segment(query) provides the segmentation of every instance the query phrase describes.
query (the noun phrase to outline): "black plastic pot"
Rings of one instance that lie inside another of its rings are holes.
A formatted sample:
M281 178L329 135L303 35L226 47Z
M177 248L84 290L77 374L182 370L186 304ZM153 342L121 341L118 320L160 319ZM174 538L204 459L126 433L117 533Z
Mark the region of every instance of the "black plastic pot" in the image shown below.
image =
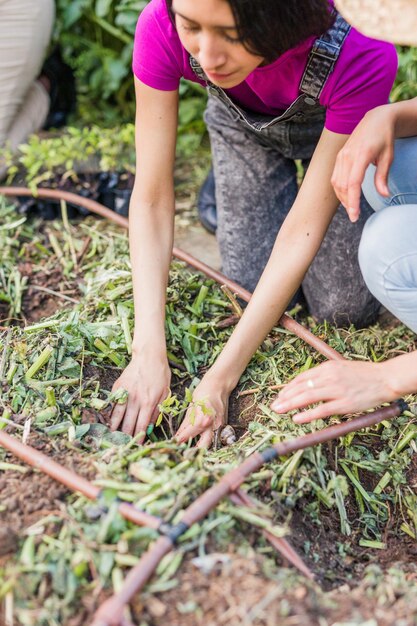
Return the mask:
M62 180L62 178L46 181L43 186L51 188L58 188L76 193L84 197L94 199L122 216L128 216L129 205L133 184L133 176L125 172L89 172L77 175L77 180L69 179ZM18 209L20 213L36 215L46 220L52 220L60 217L61 210L58 203L51 201L34 198L18 197ZM89 214L88 210L72 205L67 205L69 219L75 219Z

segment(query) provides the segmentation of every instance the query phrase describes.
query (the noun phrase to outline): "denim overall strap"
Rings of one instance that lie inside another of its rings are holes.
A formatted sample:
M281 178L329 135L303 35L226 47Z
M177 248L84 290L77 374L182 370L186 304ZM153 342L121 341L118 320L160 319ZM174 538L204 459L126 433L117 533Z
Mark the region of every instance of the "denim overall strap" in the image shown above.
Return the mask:
M321 37L316 40L312 48L304 73L300 82L300 91L318 102L320 96L340 54L343 45L350 30L350 26L339 13L335 12L336 16L334 23Z
M204 82L210 95L218 97L229 110L231 115L238 118L247 126L256 132L263 131L277 124L294 120L300 122L320 113L323 109L319 102L319 97L338 58L343 44L351 28L335 10L336 19L330 29L315 41L309 56L305 70L299 85L300 95L291 105L278 116L265 115L246 110L236 104L225 91L210 81L196 59L190 55L189 59L190 65L195 75Z
M204 81L205 82L207 87L211 85L212 85L205 73L196 59L191 55L190 54L189 59L190 66L194 73L199 79Z

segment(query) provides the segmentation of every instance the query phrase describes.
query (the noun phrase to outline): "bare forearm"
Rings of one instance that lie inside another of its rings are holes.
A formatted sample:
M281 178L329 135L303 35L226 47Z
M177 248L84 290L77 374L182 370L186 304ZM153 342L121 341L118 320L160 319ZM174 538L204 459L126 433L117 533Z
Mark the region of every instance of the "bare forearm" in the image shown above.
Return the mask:
M386 106L390 108L393 117L395 137L400 138L417 135L417 98L415 98L410 100L389 105Z
M330 182L330 177L337 152L346 141L346 137L325 131L318 145L296 200L280 231L270 258L252 298L243 316L226 346L209 372L209 376L230 390L236 385L247 364L267 334L280 318L292 296L300 285L306 272L319 248L338 203Z
M384 371L384 377L386 381L387 387L390 391L391 395L388 399L393 399L417 392L417 350L411 353L399 356L379 364Z
M268 263L254 294L243 316L228 343L219 357L212 369L212 376L218 376L220 380L227 381L227 387L232 390L236 385L241 375L254 353L281 316L291 298L298 288L320 245L321 240L311 241L306 231L302 233L280 233Z
M174 194L164 201L172 206L171 210L159 208L139 200L137 206L131 212L129 223L129 233L132 269L135 315L135 327L133 343L133 352L144 349L146 345L152 345L154 350L165 351L165 336L164 327L166 290L170 263L172 254L173 238Z

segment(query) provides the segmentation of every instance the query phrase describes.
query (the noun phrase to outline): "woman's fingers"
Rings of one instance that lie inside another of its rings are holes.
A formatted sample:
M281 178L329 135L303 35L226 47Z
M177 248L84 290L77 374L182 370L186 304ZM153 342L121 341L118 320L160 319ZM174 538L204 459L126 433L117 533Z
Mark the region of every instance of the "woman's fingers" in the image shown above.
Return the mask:
M360 159L352 165L349 174L347 196L347 202L346 206L349 218L351 222L355 222L359 219L360 213L360 204L362 185L368 165L368 161Z
M313 389L317 390L326 382L325 373L321 370L321 366L318 367L298 375L283 388L272 404L274 405L293 397L301 393L311 393Z
M344 394L344 386L340 381L340 377L339 364L328 362L300 374L288 384L283 389L271 405L272 410L282 414L298 408L302 408L312 404L325 401L331 401L337 398L342 398Z
M324 403L319 406L297 414L292 418L295 423L302 424L311 422L318 419L322 419L334 415L341 414L341 410L336 401L332 401Z
M201 411L195 409L195 406L188 410L183 422L179 428L175 437L179 444L195 437L201 433L207 428L211 426L212 420L203 415ZM192 411L192 418L190 412Z
M380 195L387 197L391 194L388 187L388 178L389 172L394 156L394 152L392 148L385 150L381 157L378 161L375 174L375 185L377 190Z
M342 176L341 171L342 173L342 165L343 157L340 152L337 157L334 169L331 180L331 183L338 199L341 204L344 204L343 200L344 200L343 190L341 186Z
M146 439L147 430L151 420L152 415L156 409L151 405L145 405L141 407L136 423L134 431L135 436L139 435L139 432L143 434L137 439L138 443L142 443Z
M198 405L191 404L188 410L185 418L178 430L174 438L180 443L183 443L199 435L207 429L212 429L215 418L215 413L213 408L210 413L205 414Z
M208 448L210 447L213 440L214 432L211 427L210 428L206 430L202 433L197 445L198 448Z
M121 427L122 432L133 436L137 422L140 411L139 403L128 402L128 404Z
M313 390L302 393L295 391L292 395L284 400L280 399L278 402L273 404L271 408L278 413L287 413L298 408L303 408L312 404L315 404L329 398L325 390Z
M202 420L198 420L196 417L192 424L189 420L177 431L175 438L179 443L183 443L199 435L208 426Z
M117 430L119 426L123 420L126 410L127 402L123 404L116 403L113 407L111 414L110 429L113 431Z

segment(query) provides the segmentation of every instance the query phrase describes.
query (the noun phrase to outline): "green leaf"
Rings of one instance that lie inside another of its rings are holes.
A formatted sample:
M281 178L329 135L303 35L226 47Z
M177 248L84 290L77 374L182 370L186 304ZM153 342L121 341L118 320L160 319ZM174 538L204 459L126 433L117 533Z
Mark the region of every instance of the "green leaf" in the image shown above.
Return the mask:
M107 16L109 14L112 3L112 0L96 0L95 10L97 15L102 18Z

